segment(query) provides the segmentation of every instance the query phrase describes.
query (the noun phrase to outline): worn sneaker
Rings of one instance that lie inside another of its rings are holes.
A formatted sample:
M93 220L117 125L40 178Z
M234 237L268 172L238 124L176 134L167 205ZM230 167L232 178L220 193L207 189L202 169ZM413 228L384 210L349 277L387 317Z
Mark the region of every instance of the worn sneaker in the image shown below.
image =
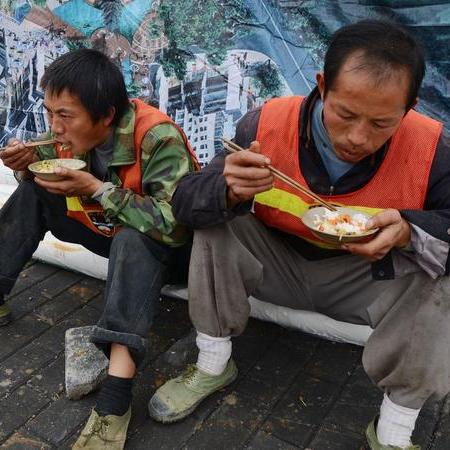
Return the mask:
M10 308L7 303L4 303L0 305L0 326L2 326L6 325L11 322L11 312Z
M421 446L411 444L410 446L406 447L390 446L389 444L388 446L381 444L378 440L376 432L376 427L378 420L378 416L376 416L368 426L366 431L366 435L367 441L371 450L421 450Z
M127 431L131 416L131 406L126 413L122 416L109 415L105 416L99 416L97 412L93 410L84 429L76 442L72 448L74 450L83 449L98 450L96 449L122 450L125 444Z
M217 376L210 375L201 371L194 365L189 366L182 375L167 382L159 388L150 400L148 406L150 416L159 422L168 423L174 422L182 419L190 414L198 405L205 398L216 391L230 384L236 379L238 371L234 361L230 359L223 373Z

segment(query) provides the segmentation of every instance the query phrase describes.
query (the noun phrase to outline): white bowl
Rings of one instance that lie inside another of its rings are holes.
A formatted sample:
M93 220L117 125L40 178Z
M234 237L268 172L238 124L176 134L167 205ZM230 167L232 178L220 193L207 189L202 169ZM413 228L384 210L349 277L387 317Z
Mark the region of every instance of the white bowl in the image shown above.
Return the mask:
M51 181L57 181L62 179L61 175L56 175L54 171L56 167L62 167L67 168L73 170L78 170L82 169L86 166L86 162L78 159L73 159L68 158L64 159L53 159L38 161L33 163L28 166L28 169L36 176L44 180Z
M328 232L320 231L316 222L317 218L322 219L325 215L327 208L321 206L319 207L314 207L308 210L301 218L302 221L305 225L314 235L325 242L337 245L354 242L366 241L370 240L379 229L378 228L367 230L361 233L355 234L330 233ZM370 215L364 212L352 208L344 207L336 207L338 214L346 214L353 216L357 214L362 215L369 219Z

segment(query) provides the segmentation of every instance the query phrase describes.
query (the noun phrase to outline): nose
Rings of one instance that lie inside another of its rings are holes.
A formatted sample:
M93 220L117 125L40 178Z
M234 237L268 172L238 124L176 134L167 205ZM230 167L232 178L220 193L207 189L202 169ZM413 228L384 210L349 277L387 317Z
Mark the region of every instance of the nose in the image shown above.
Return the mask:
M368 141L368 137L369 133L368 128L364 123L355 123L350 129L348 133L347 138L350 144L354 147L359 147L364 145Z
M64 128L62 122L55 117L51 118L53 119L49 119L49 123L51 130L54 135L62 135L64 131Z

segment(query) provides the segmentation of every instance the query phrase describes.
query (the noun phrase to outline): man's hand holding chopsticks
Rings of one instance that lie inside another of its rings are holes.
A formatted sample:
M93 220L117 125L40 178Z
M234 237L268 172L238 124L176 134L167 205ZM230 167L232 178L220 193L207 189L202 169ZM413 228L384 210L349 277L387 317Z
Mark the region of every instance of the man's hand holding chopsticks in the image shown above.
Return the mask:
M273 176L271 172L267 167L270 163L270 159L260 154L260 145L257 141L253 141L247 150L230 154L226 156L223 174L228 188L227 191L228 207L232 207L239 203L252 199L257 194L271 189L273 184Z
M38 159L33 148L27 148L24 143L16 139L9 139L8 144L4 150L0 152L0 158L5 166L13 170L18 171L22 171L27 170L28 165L38 160Z

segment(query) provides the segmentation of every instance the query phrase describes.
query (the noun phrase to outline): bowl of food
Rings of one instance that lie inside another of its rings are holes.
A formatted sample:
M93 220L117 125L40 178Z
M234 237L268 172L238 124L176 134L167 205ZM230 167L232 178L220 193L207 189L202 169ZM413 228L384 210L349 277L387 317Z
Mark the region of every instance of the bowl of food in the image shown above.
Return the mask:
M352 208L342 207L336 207L337 211L332 211L324 207L315 207L308 210L301 218L304 224L312 233L323 241L337 246L341 244L364 241L368 241L378 230L378 228L372 229L366 229L367 222L370 218L370 215Z
M44 180L51 181L57 181L62 179L62 177L54 172L57 167L67 168L73 170L78 170L82 169L87 165L84 161L77 159L68 159L52 159L35 162L29 165L28 168L35 176Z

